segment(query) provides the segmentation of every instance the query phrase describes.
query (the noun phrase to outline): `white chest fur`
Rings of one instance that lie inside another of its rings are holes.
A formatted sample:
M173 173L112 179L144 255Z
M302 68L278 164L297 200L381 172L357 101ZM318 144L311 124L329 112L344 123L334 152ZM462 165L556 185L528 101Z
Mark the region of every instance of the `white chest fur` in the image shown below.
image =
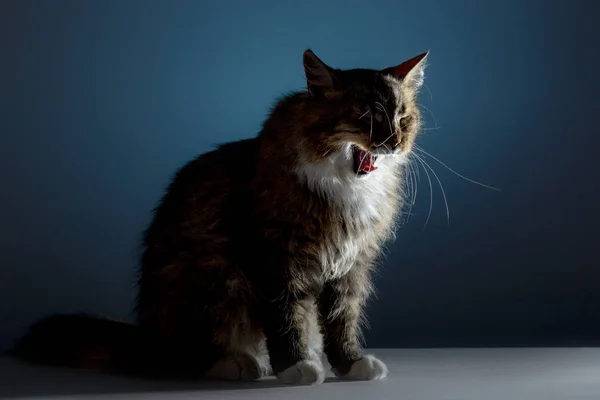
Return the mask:
M299 177L305 180L311 190L324 196L339 212L339 216L350 229L346 230L339 229L331 232L332 236L325 239L321 245L320 259L325 279L334 279L345 275L378 240L376 236L382 232L375 227L390 221L381 221L393 214L391 208L396 207L394 199L398 190L400 161L394 157L379 157L375 165L378 169L366 175L358 176L352 172L352 154L349 147L333 155L327 162L316 164L305 164L297 172Z

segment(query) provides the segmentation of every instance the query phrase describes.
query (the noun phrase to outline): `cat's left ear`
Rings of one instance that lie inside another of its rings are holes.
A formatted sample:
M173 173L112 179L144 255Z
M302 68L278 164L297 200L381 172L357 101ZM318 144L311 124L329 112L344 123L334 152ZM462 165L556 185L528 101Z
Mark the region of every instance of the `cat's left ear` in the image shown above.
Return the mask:
M429 52L425 52L398 65L393 67L386 68L381 72L391 75L397 79L402 81L403 84L412 89L417 90L421 87L424 81L424 72Z
M335 70L322 61L309 49L304 52L303 59L304 68L307 81L307 87L310 94L314 96L326 93L326 92L333 91L337 88L338 84L335 74Z

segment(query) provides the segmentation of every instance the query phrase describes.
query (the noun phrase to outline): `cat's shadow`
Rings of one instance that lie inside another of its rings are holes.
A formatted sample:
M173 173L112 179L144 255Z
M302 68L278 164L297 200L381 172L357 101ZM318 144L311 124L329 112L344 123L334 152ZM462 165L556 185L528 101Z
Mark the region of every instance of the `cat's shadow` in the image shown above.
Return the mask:
M162 392L228 391L262 389L277 389L300 385L285 385L273 377L251 382L238 382L195 380L153 380L102 374L90 371L30 365L21 361L0 357L0 398L12 397L10 398L48 396L119 394ZM328 377L324 383L329 384L345 382L335 377Z
M200 390L220 390L259 389L280 388L284 388L298 386L307 386L305 385L291 385L282 383L273 377L269 377L258 381L248 382L238 382L216 381L200 381L192 383L190 382L187 383ZM327 377L324 382L326 384L344 382L335 377Z

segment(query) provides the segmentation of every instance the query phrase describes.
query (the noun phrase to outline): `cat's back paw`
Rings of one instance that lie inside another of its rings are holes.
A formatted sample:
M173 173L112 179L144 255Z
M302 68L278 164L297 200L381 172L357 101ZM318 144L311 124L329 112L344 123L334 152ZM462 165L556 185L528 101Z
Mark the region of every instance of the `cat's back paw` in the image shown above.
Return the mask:
M254 357L246 354L235 354L227 357L216 362L208 372L205 377L209 379L228 380L235 380L248 381L257 380L264 376L265 372L264 370L263 372Z
M323 382L325 378L325 372L322 364L320 361L312 360L305 360L297 363L286 369L278 374L277 375L278 380L286 384L299 384L304 385L319 384Z
M352 365L348 373L342 378L350 380L380 380L386 378L388 374L388 368L383 362L374 356L370 355L366 355Z

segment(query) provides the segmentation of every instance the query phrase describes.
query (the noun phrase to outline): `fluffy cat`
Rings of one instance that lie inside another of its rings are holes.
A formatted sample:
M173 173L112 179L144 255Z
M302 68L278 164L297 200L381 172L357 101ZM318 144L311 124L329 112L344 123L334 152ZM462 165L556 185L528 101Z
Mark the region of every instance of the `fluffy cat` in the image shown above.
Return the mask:
M364 305L371 291L371 272L385 242L393 236L402 204L404 167L420 128L420 113L415 100L423 81L427 52L396 66L379 70L363 69L339 70L326 65L310 50L305 50L303 60L308 90L293 93L278 101L257 137L226 144L193 160L178 171L160 203L144 236L140 269L137 326L87 315L58 315L39 322L14 347L12 353L29 361L151 376L200 377L236 380L253 380L272 374L287 384L312 384L324 381L323 355L327 357L334 373L343 378L365 380L385 378L388 370L383 362L363 352L360 343L360 328Z

